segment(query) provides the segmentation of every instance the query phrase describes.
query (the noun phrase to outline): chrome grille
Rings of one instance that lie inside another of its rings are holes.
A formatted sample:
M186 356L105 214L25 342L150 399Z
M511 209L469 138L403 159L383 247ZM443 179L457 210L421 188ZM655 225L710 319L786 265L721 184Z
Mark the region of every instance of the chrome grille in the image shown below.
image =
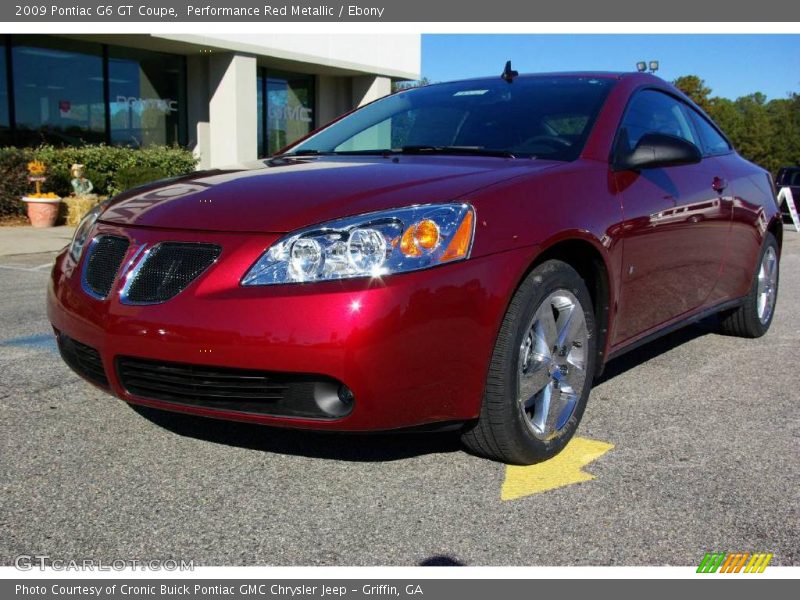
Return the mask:
M222 251L219 246L209 244L174 242L163 242L148 250L142 259L131 274L122 293L122 302L133 304L153 304L167 301L179 293L216 261Z
M95 238L89 248L84 271L84 287L91 294L98 298L102 299L106 297L110 291L129 246L129 241L122 237L106 235Z

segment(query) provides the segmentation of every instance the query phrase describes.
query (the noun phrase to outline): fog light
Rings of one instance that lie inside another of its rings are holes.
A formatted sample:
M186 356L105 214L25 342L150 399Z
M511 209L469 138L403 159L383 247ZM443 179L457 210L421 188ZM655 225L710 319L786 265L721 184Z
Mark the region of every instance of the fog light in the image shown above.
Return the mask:
M321 381L314 384L314 399L321 410L331 417L338 418L346 416L353 410L354 404L354 394L346 385L333 381Z
M346 405L352 404L354 400L354 395L351 389L345 385L341 385L338 389L338 397L341 402Z

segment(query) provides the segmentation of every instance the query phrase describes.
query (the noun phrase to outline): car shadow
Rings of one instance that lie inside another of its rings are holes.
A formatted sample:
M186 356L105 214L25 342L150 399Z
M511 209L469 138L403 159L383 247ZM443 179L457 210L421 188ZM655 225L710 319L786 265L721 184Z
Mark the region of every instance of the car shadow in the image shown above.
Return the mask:
M718 319L715 315L682 328L632 350L608 362L601 376L595 381L594 385L599 385L643 364L656 357L700 337L716 332Z
M437 454L461 451L458 431L418 432L346 433L322 432L276 428L262 425L221 420L159 410L141 406L130 405L133 410L156 425L179 435L218 444L278 454L357 462L384 462L405 459L428 454Z

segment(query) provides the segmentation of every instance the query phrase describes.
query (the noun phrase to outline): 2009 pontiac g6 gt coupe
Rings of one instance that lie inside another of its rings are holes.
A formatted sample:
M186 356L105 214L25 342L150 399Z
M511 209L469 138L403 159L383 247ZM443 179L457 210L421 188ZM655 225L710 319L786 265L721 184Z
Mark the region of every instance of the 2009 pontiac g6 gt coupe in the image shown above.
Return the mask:
M739 156L717 126L682 93L648 74L573 73L519 76L507 71L503 77L438 84L399 93L360 108L254 167L200 172L123 193L87 216L56 261L48 292L49 313L64 360L80 375L130 403L205 416L319 430L359 431L461 426L464 444L474 452L510 463L528 464L550 457L562 449L578 427L593 382L609 359L690 321L719 312L722 331L745 337L760 337L769 328L775 308L782 226L770 175Z

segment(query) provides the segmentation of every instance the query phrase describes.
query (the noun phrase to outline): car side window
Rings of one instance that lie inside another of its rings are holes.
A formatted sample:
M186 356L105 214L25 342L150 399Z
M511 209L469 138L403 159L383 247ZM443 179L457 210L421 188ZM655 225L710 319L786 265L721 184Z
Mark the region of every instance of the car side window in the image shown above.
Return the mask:
M705 118L689 107L685 107L685 110L689 115L693 122L701 140L702 148L705 155L719 155L728 153L732 148L728 142Z
M629 151L633 150L643 135L650 133L660 133L679 137L699 146L698 141L688 117L682 108L683 104L673 97L659 91L647 89L637 93L629 105L619 129L618 140L622 150Z

